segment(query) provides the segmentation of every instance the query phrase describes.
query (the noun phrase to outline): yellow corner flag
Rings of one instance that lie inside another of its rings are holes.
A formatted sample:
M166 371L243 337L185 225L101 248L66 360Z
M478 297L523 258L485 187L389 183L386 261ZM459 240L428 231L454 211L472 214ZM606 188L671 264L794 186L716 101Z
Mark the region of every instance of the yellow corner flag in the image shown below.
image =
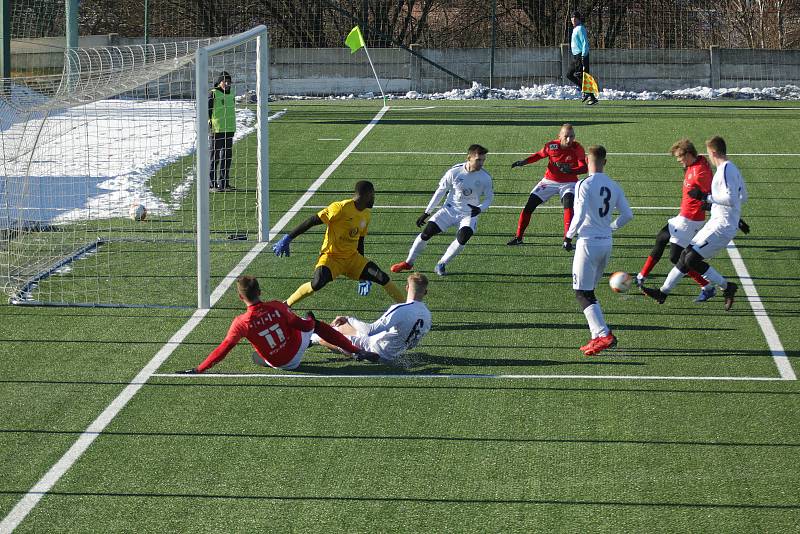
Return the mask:
M350 32L345 40L345 44L350 48L351 54L356 52L361 48L365 46L365 43L359 27L355 26Z
M582 93L591 93L598 97L599 91L598 85L595 79L587 72L583 72L582 85Z

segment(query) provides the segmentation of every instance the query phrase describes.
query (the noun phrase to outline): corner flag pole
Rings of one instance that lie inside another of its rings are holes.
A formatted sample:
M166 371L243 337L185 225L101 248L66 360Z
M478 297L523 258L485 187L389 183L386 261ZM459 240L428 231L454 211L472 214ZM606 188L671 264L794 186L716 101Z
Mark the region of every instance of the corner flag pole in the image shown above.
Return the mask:
M361 32L359 26L355 26L350 32L345 40L345 44L350 48L351 54L363 48L366 54L382 96L384 105L385 107L387 104L387 99L370 56Z

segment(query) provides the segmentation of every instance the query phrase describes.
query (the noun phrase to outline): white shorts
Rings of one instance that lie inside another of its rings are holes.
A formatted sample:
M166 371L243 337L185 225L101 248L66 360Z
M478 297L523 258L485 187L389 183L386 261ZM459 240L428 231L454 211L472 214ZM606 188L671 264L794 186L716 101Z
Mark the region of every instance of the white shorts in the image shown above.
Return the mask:
M429 220L437 225L440 230L444 231L453 226L458 224L458 228L466 227L470 227L474 233L477 228L477 217L473 217L469 214L465 214L457 210L448 204L444 204L446 205L436 212Z
M706 221L697 221L691 220L683 216L679 215L668 220L668 226L670 234L670 243L674 243L685 249L691 243L692 239L704 225Z
M269 361L264 360L260 355L258 356L266 365L275 369L290 370L296 369L300 364L303 356L307 348L309 347L313 331L306 332L302 331L301 334L301 343L297 352L290 361L283 365L279 366L272 365Z
M544 178L532 189L531 194L534 194L544 202L557 193L559 194L559 198L563 198L564 194L570 193L574 194L576 182L558 182Z
M595 289L611 256L612 238L579 238L576 243L572 269L573 289L588 291Z
M691 242L693 249L699 253L705 260L713 257L721 250L725 248L736 235L737 228L732 229L728 226L721 226L717 224L705 224L694 237Z

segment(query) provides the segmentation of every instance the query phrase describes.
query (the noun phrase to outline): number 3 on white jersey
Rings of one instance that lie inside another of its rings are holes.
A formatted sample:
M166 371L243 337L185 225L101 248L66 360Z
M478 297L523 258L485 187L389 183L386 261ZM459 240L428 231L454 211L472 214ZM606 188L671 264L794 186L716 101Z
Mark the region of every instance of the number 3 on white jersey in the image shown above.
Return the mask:
M278 343L283 343L286 339L284 334L281 329L279 324L274 324L267 329L262 331L257 335L264 337L271 348L275 348ZM276 343L275 337L277 336L278 341Z

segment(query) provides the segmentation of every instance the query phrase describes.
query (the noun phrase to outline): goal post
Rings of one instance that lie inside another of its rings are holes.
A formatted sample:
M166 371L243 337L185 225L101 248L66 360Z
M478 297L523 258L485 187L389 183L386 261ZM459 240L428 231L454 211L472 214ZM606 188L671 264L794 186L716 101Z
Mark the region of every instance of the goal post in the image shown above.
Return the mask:
M62 75L19 77L2 80L0 100L0 285L11 303L25 305L209 308L211 287L233 269L256 242L269 240L268 93L267 27L261 26L225 38L66 50ZM212 189L208 100L221 72L230 73L233 84L224 101L234 108L224 152L215 152L217 177L224 159L226 187Z
M200 179L210 175L210 159L211 145L202 141L209 139L209 113L207 95L211 89L200 82L209 79L210 58L222 54L249 40L256 39L256 81L257 149L256 153L257 171L257 194L258 241L265 241L269 240L268 153L268 53L267 27L258 26L233 38L200 48L196 52L195 66L197 83L196 88L197 114L196 126L197 136L197 174ZM197 204L199 208L197 212L197 307L203 309L210 307L211 288L209 210L209 187L197 187Z

